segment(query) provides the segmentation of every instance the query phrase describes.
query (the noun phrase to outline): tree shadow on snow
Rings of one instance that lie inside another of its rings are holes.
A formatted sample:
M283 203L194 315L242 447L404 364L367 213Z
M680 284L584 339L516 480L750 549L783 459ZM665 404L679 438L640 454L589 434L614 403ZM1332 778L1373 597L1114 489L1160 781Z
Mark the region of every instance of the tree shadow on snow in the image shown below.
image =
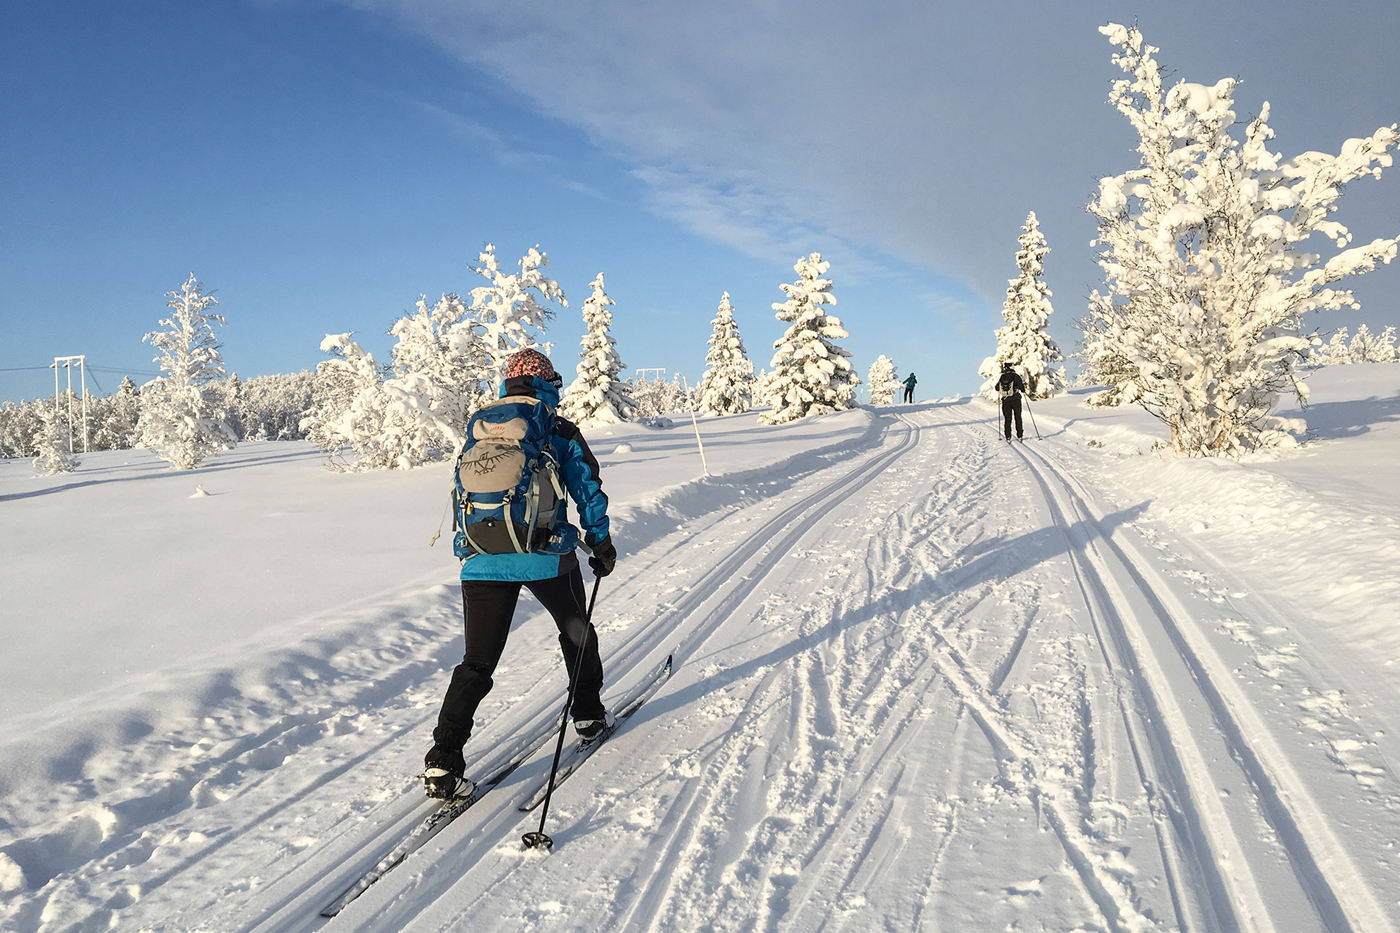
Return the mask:
M1309 435L1321 441L1354 437L1370 433L1376 425L1386 422L1400 421L1400 397L1379 398L1375 396L1365 399L1318 403L1310 405L1305 412L1280 412L1285 415L1301 414L1307 421Z

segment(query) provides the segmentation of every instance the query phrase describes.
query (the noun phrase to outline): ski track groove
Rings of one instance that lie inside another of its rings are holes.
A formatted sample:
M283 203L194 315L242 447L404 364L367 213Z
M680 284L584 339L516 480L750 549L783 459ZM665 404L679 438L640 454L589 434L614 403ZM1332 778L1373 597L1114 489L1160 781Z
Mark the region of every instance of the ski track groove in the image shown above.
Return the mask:
M1103 545L1099 560L1118 563L1122 574L1109 573L1110 578L1126 579L1145 597L1151 612L1144 615L1160 624L1184 664L1231 751L1231 759L1246 775L1258 807L1273 828L1293 867L1294 875L1324 927L1333 933L1352 931L1394 931L1390 922L1334 834L1251 704L1234 683L1231 674L1204 639L1194 635L1190 615L1130 541L1104 533L1082 487L1057 462L1041 451L1026 457L1040 460L1044 470L1031 466L1049 497L1049 476L1055 479L1073 511ZM1270 914L1261 893L1234 891L1235 896L1258 911L1252 919L1262 929L1272 929ZM1181 679L1145 684L1146 688L1161 691L1183 688ZM1228 835L1228 829L1217 816L1211 829L1215 835ZM1174 737L1179 746L1183 737L1178 732ZM1118 612L1121 625L1126 613Z
M610 681L623 681L669 645L680 669L733 610L761 586L768 575L789 556L794 544L820 522L833 503L849 497L915 447L917 432L906 423L905 430L892 447L882 447L860 459L853 467L843 464L834 478L825 478L826 469L810 476L819 479L819 486L792 503L783 505L756 530L744 530L745 542L687 586L642 632L628 632L604 658ZM734 508L693 534L685 535L686 549L673 544L654 560L640 565L633 577L664 574L669 560L693 561L693 548L707 535L744 510ZM488 833L465 849L451 845L451 839L463 831L454 826L446 830L419 855L452 846L435 857L472 862L499 842ZM377 928L400 929L416 914L412 909L375 915ZM476 820L493 826L506 821L489 814ZM374 887L395 888L392 875ZM359 901L373 900L378 892L370 891ZM412 902L425 900L417 891ZM626 587L626 578L614 584ZM704 611L698 622L691 618ZM406 866L395 873L404 875ZM357 911L352 904L347 913Z
M642 933L677 933L716 928L757 932L940 929L945 904L965 911L967 867L948 856L969 829L979 790L1031 809L1066 862L1041 868L1082 896L1078 927L1137 933L1169 928L1264 933L1309 928L1335 933L1395 932L1288 760L1165 580L1093 505L1085 488L1046 449L1017 445L1003 458L978 421L932 406L886 417L879 444L855 459L825 454L820 465L759 494L744 491L636 554L608 586L618 593L655 595L654 611L609 633L604 660L611 684L627 684L670 651L680 673L634 720L654 727L673 712L700 722L698 743L670 752L672 768L638 773L623 732L564 790L558 839L597 828L596 844L634 866L555 921L508 893L535 891L540 858L516 853L518 793L545 765L529 764L341 914L361 931L591 928ZM334 823L327 837L220 926L248 933L313 931L328 923L315 913L417 819L425 803L398 795ZM294 792L142 885L146 891L177 880L240 836L297 808L319 785L349 777L429 721L405 702L382 717L389 735L323 766ZM616 817L595 799L599 782L633 779L658 810L643 851L621 853ZM233 758L316 742L345 704L264 730ZM541 681L508 702L525 710L504 723L517 738L556 716L563 689ZM1131 866L1120 830L1155 842L1154 862ZM1038 527L1005 505L1017 497L1043 508L1051 523ZM105 930L115 908L98 909L67 931ZM410 657L416 642L389 676L402 681L432 659ZM1250 846L1241 839L1255 814L1274 836ZM25 933L40 928L37 900L20 915ZM101 856L108 862L144 843L145 833ZM1151 905L1137 883L1149 884L1156 864L1162 876ZM1276 900L1276 885L1291 878L1298 894ZM1206 714L1220 736L1192 734ZM277 772L234 787L249 795ZM589 860L577 884L607 871ZM1163 664L1181 665L1190 676L1168 676ZM1216 790L1238 789L1228 806ZM1075 922L1051 912L1041 922ZM375 679L361 693L386 689Z

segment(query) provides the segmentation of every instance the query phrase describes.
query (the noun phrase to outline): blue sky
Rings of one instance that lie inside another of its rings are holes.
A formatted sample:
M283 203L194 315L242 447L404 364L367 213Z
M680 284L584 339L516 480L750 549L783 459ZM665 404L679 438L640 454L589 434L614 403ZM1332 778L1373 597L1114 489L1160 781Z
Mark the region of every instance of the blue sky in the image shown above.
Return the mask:
M1104 101L1116 72L1099 24L1137 21L1172 76L1205 83L1236 75L1242 120L1269 99L1278 151L1329 150L1400 118L1400 15L1391 3L998 3L586 2L509 4L432 0L216 0L208 2L54 2L0 5L0 399L48 394L53 356L86 353L102 388L155 369L141 336L158 325L165 295L193 271L221 300L225 363L243 377L315 367L324 334L352 330L379 358L387 358L387 329L418 297L474 287L470 265L488 240L506 263L539 243L571 302L550 328L558 363L570 362L583 328L577 310L599 270L616 302L614 334L625 363L699 376L719 294L729 291L752 359L763 367L782 328L770 310L799 255L824 253L860 375L881 352L918 374L925 398L975 390L977 362L991 351L1021 222L1035 209L1051 247L1046 274L1056 309L1051 332L1069 351L1088 292L1099 283L1084 206L1097 178L1135 164L1128 125ZM1355 183L1338 216L1363 240L1400 232L1400 172ZM1363 311L1314 318L1312 327L1400 324L1400 263L1355 281Z

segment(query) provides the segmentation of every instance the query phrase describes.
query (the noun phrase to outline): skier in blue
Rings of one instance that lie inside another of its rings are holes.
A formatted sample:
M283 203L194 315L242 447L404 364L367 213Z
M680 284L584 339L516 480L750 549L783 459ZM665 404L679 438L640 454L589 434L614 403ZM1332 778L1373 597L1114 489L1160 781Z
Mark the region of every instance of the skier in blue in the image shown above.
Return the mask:
M576 734L585 741L602 733L613 720L600 699L603 677L596 630L585 619L585 587L575 551L560 555L541 552L496 554L478 553L464 560L460 574L464 609L465 650L462 662L455 667L433 734L433 745L425 757L424 784L428 796L446 799L468 795L474 786L464 775L463 746L470 736L477 707L493 686L492 675L504 649L521 586L526 587L555 620L567 670L578 674L572 713ZM610 538L607 501L600 482L599 465L576 424L555 415L551 444L558 456L562 482L579 509L578 522L592 554L588 562L595 576L605 576L613 571L618 554ZM557 409L562 382L547 356L528 348L509 356L499 396L529 396Z

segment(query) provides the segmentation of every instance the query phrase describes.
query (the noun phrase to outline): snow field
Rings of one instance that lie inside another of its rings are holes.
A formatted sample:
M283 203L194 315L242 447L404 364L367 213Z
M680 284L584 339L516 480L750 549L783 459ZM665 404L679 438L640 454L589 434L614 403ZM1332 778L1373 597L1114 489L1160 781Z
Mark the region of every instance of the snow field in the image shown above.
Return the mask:
M1348 591L1347 613L1328 610L1348 548L1394 544L1390 484L1346 466L1394 459L1392 388L1371 398L1334 377L1318 380L1317 405L1353 406L1310 450L1247 461L1236 468L1136 456L1146 434L1130 414L1088 412L1069 398L1034 404L1044 442L1006 446L990 428L991 406L961 401L855 412L762 430L748 417L701 422L713 477L701 481L688 425L664 432L622 425L591 438L616 508L624 558L602 588L597 619L612 701L669 652L677 657L674 678L556 794L548 821L554 853L524 852L518 840L539 821L515 808L549 767L541 754L329 923L317 913L426 812L411 782L460 642L458 593L451 583L402 588L326 614L313 633L300 625L261 635L265 653L225 659L225 688L188 697L170 672L142 671L232 743L195 753L198 718L178 733L140 707L126 710L131 737L74 751L53 799L8 798L0 867L6 929L47 930L732 930L1391 930L1400 922L1400 800L1394 790L1396 687L1383 623L1391 593L1375 577ZM476 772L555 721L564 683L553 626L527 600L466 756ZM1272 522L1274 496L1334 522L1311 535L1281 535ZM1341 484L1371 522L1359 543L1342 532L1353 519L1328 510ZM1312 553L1313 587L1290 578ZM1238 501L1252 495L1259 518L1243 522Z

